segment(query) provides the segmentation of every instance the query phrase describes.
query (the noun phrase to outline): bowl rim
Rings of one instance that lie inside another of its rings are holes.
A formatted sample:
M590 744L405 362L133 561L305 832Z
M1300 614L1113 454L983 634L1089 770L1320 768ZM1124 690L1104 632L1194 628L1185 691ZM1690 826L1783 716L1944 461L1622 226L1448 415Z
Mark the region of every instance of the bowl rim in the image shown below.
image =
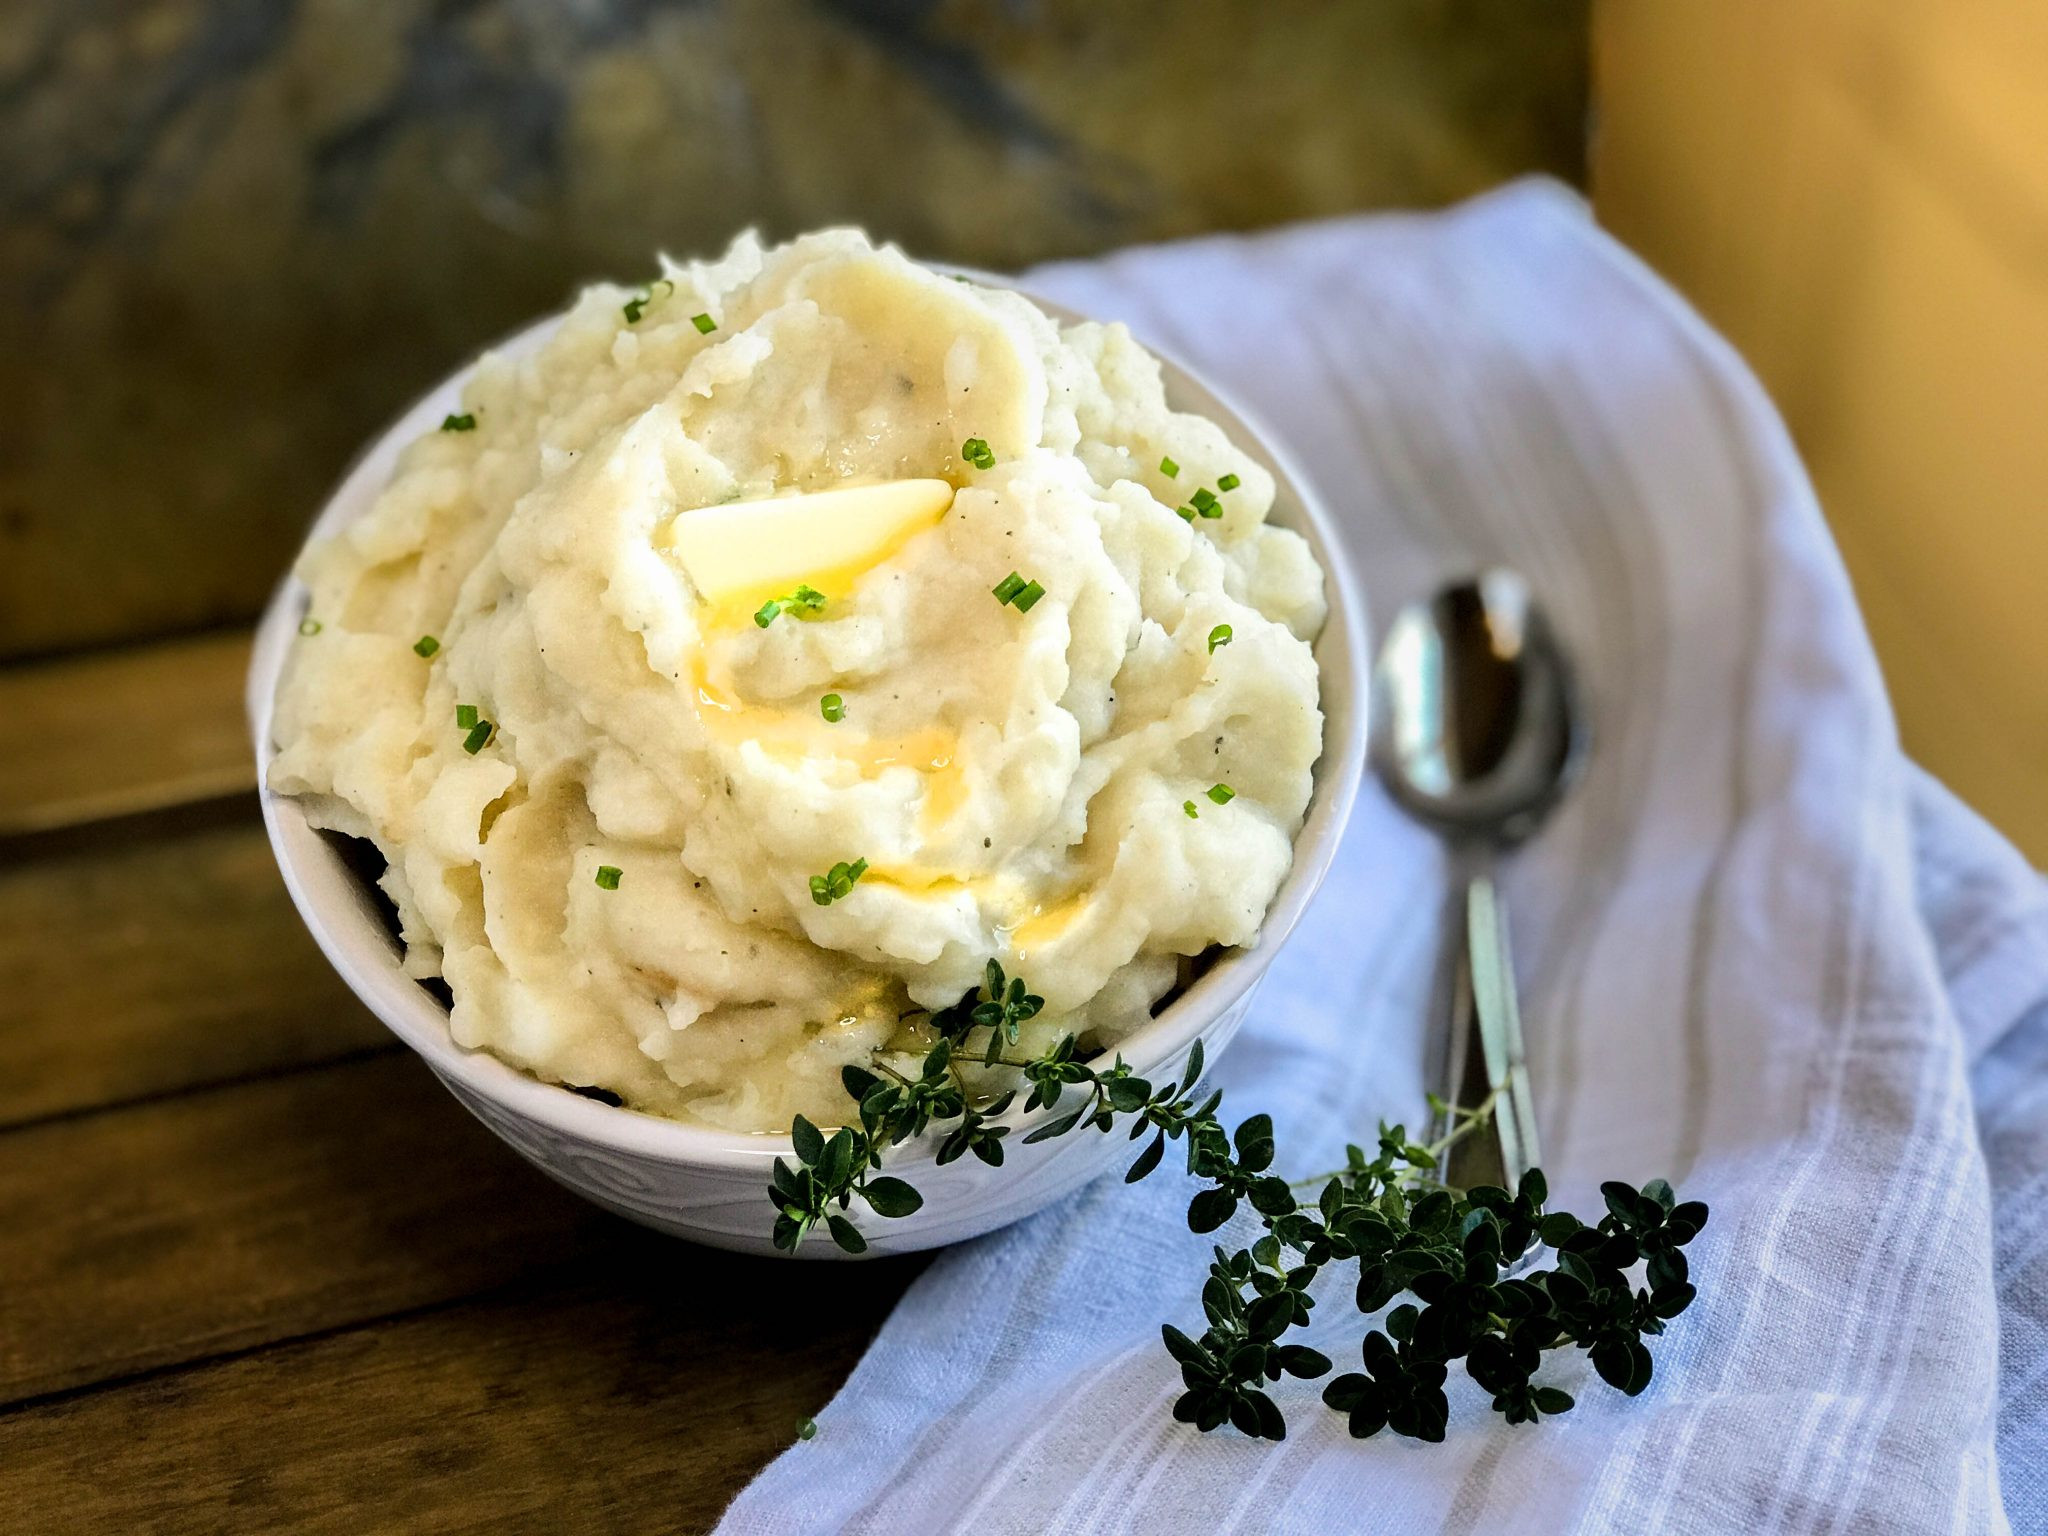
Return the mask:
M399 965L400 954L366 890L293 799L268 787L275 750L271 730L277 684L309 599L294 562L274 591L255 633L245 698L255 751L262 816L276 862L298 913L329 962L378 1019L445 1079L507 1112L575 1141L663 1163L764 1175L770 1159L793 1153L787 1133L721 1130L605 1103L525 1072L486 1050L462 1047L452 1039L446 1010ZM1286 448L1263 424L1167 350L1141 338L1141 344L1160 360L1170 408L1210 416L1239 448L1265 465L1277 481L1273 521L1306 537L1324 573L1327 616L1315 643L1324 738L1305 819L1294 841L1293 860L1251 944L1224 949L1174 1001L1114 1047L1141 1076L1179 1058L1212 1023L1255 986L1313 898L1330 867L1356 799L1365 765L1369 709L1368 621L1361 588L1336 526ZM565 309L523 326L443 379L369 441L323 504L300 548L332 536L367 510L391 477L402 450L459 402L462 387L486 356L519 359L541 346L569 312ZM975 280L1020 293L1065 325L1089 319L1005 277L974 272ZM1012 1108L1002 1123L1024 1124L1048 1115ZM915 1159L918 1151L906 1145L897 1157Z

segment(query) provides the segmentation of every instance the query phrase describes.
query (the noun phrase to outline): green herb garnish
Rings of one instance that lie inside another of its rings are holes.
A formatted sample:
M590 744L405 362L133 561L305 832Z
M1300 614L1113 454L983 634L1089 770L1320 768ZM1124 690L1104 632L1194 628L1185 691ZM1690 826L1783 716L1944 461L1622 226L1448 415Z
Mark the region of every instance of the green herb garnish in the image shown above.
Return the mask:
M297 632L303 637L310 637L318 635L322 630L323 626L320 620L307 615L302 621Z
M1217 805L1228 804L1235 796L1235 791L1226 784L1218 783L1210 788L1206 793L1208 798Z
M429 635L424 635L414 643L413 649L416 654L423 658L430 658L437 653L440 648L440 643L436 637Z
M809 887L813 900L818 905L827 905L848 895L868 869L868 862L863 857L850 863L842 862L835 864L826 874L809 877Z
M1222 476L1218 482L1219 491L1228 492L1234 490L1241 484L1240 478L1235 473L1229 473Z
M759 627L766 628L782 613L794 613L799 615L821 611L827 602L825 595L808 585L799 585L789 597L768 600L754 614L754 621Z
M1004 1046L1018 1043L1022 1025L1043 1010L1044 998L1030 993L1022 978L1006 978L1002 966L992 958L985 967L983 988L967 993L960 1002L932 1014L930 1023L941 1035L962 1040L973 1027L986 1027L990 1032L984 1054L985 1064L994 1064Z
M1035 580L1027 580L1014 571L992 589L992 593L1002 605L1012 605L1020 612L1028 612L1045 594L1045 588Z
M1695 1300L1683 1249L1708 1222L1703 1202L1679 1203L1667 1182L1601 1185L1608 1212L1594 1225L1545 1209L1547 1181L1531 1169L1514 1192L1488 1186L1461 1191L1442 1185L1435 1174L1448 1148L1491 1121L1493 1098L1469 1111L1432 1102L1450 1128L1430 1144L1411 1143L1403 1126L1380 1126L1374 1154L1349 1146L1343 1168L1292 1184L1271 1171L1277 1154L1271 1117L1257 1114L1228 1132L1218 1115L1220 1091L1197 1100L1204 1050L1197 1039L1179 1078L1156 1088L1122 1062L1081 1061L1072 1034L1034 1058L1003 1054L1041 1002L991 960L985 984L929 1018L939 1036L912 1077L876 1056L873 1071L848 1065L840 1077L857 1110L830 1138L801 1115L791 1124L795 1163L773 1162L774 1246L793 1251L820 1223L847 1252L864 1252L868 1241L844 1213L858 1196L877 1217L905 1217L924 1201L908 1181L879 1173L885 1151L937 1127L948 1127L936 1158L941 1165L967 1153L1000 1167L1015 1089L982 1101L969 1093L955 1058L1015 1068L1031 1090L1024 1109L1055 1116L1024 1135L1028 1144L1084 1130L1111 1131L1125 1115L1131 1140L1152 1135L1124 1176L1133 1183L1160 1167L1168 1141L1185 1143L1187 1171L1205 1183L1186 1213L1191 1231L1213 1233L1248 1205L1265 1231L1249 1248L1216 1249L1201 1298L1207 1326L1199 1338L1166 1324L1161 1335L1184 1380L1172 1417L1207 1432L1229 1423L1252 1438L1283 1439L1286 1419L1267 1387L1285 1377L1319 1379L1334 1368L1326 1355L1284 1339L1317 1304L1309 1287L1326 1266L1357 1264L1356 1307L1372 1317L1406 1294L1362 1340L1362 1371L1336 1377L1321 1396L1359 1439L1386 1430L1429 1442L1445 1438L1448 1367L1458 1360L1509 1423L1533 1422L1573 1407L1569 1393L1533 1382L1548 1350L1584 1349L1601 1379L1633 1397L1649 1384L1654 1366L1644 1342ZM1540 1242L1557 1252L1555 1267L1507 1277L1502 1271ZM1069 1087L1086 1095L1078 1109L1059 1114ZM1637 1289L1628 1272L1644 1263L1646 1284ZM1318 1189L1308 1205L1295 1192Z
M478 706L470 704L457 704L455 712L455 718L458 728L466 731L476 726L480 719Z
M838 723L843 720L845 711L843 698L838 693L828 693L821 698L820 705L821 715L828 723Z
M1198 515L1195 508L1189 505L1182 505L1176 509L1177 513L1183 520L1192 523Z
M1162 457L1159 467L1161 473L1170 478L1178 476L1179 467L1176 461L1169 457Z
M1213 654L1219 647L1230 644L1233 637L1232 627L1228 623L1217 625L1210 631L1207 642L1209 654Z
M1215 494L1204 488L1198 488L1190 498L1191 505L1196 513L1204 519L1215 519L1223 516L1223 509Z
M466 432L476 429L476 419L474 413L446 414L439 430L446 432Z
M691 317L692 323L701 334L709 334L717 328L716 323L708 313L700 313Z
M608 865L602 865L597 868L595 875L595 883L601 888L607 890L618 890L623 873L620 868Z
M475 755L494 737L496 729L495 724L489 720L477 719L468 731L462 743L463 750L468 754Z
M1194 801L1188 800L1183 803L1184 814L1190 819L1198 819L1199 813Z
M977 469L984 470L992 468L996 461L994 456L986 441L978 437L966 439L962 446L961 458Z
M797 1438L802 1441L808 1441L814 1438L819 1430L814 1418L806 1417L799 1421L796 1430Z
M643 287L621 307L628 325L637 323L652 300L655 287L662 287L674 292L674 284L670 279L660 278Z

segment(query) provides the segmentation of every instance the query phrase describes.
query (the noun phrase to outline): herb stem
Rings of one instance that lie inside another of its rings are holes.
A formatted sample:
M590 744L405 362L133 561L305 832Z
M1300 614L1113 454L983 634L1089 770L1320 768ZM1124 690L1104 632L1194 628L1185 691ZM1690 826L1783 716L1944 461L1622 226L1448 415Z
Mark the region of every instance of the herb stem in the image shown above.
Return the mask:
M1291 1184L1272 1172L1276 1150L1272 1117L1254 1114L1229 1131L1217 1114L1222 1092L1202 1093L1202 1043L1198 1039L1177 1076L1156 1087L1119 1058L1084 1057L1073 1033L1031 1058L1005 1051L1045 1003L991 959L984 982L949 1007L925 1011L935 1038L914 1077L872 1054L873 1071L846 1065L840 1079L858 1112L829 1137L801 1115L791 1125L796 1164L773 1162L774 1246L793 1251L814 1231L859 1254L869 1243L846 1214L856 1197L875 1218L910 1216L924 1199L906 1179L880 1172L887 1150L940 1131L939 1166L968 1153L999 1168L1012 1126L994 1124L1016 1094L972 1095L962 1068L967 1059L1018 1070L1031 1089L1022 1114L1039 1122L1021 1141L1026 1145L1075 1132L1126 1130L1147 1141L1124 1175L1132 1183L1160 1167L1168 1139L1185 1146L1187 1171L1203 1185L1187 1207L1189 1229L1216 1233L1248 1206L1264 1232L1246 1248L1217 1247L1201 1299L1208 1326L1198 1339L1169 1324L1161 1332L1185 1384L1172 1416L1205 1432L1229 1423L1251 1438L1283 1439L1287 1422L1267 1383L1329 1374L1331 1359L1285 1335L1309 1323L1316 1277L1334 1264L1356 1265L1356 1310L1379 1321L1362 1338L1364 1371L1336 1376L1321 1394L1358 1439L1386 1430L1422 1441L1444 1440L1450 1415L1446 1375L1457 1364L1510 1424L1570 1411L1572 1395L1533 1380L1549 1351L1583 1350L1600 1379L1631 1397L1650 1384L1654 1364L1646 1343L1695 1300L1683 1249L1708 1222L1704 1203L1679 1201L1667 1181L1600 1186L1607 1210L1595 1225L1546 1208L1547 1186L1539 1169L1523 1173L1515 1189L1450 1187L1439 1177L1443 1155L1494 1118L1499 1089L1468 1110L1430 1100L1450 1125L1427 1146L1382 1123L1375 1155L1352 1145L1344 1168ZM1541 1244L1556 1255L1552 1269L1526 1269L1521 1261ZM1062 1103L1072 1087L1083 1090L1078 1111ZM1321 1184L1312 1204L1294 1192Z
M1496 1086L1477 1105L1469 1109L1454 1109L1453 1113L1458 1123L1446 1135L1424 1145L1424 1150L1439 1160L1455 1145L1491 1120L1502 1090ZM1291 1189L1320 1188L1333 1178L1345 1177L1353 1171L1348 1168L1340 1168L1292 1181L1287 1186ZM1452 1188L1432 1180L1417 1179L1440 1188Z
M871 1056L871 1065L904 1086L910 1086L914 1080L909 1078L877 1056Z

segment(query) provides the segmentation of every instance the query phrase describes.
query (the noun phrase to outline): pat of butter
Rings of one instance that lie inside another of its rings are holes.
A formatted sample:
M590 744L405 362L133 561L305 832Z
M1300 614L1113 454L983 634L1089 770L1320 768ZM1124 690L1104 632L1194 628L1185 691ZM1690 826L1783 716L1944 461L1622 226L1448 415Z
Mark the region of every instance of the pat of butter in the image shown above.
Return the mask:
M670 522L667 541L694 588L717 617L729 619L752 612L763 601L789 595L798 585L809 585L832 599L844 597L857 577L896 552L910 536L938 522L953 501L954 486L936 478L897 480L766 499L709 506L680 513Z

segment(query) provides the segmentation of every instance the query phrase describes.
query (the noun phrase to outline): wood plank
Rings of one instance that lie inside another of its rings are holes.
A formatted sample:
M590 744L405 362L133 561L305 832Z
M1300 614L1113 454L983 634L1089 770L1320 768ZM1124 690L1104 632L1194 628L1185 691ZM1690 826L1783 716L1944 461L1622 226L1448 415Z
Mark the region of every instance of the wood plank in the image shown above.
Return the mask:
M80 849L0 868L0 1103L0 1126L349 1055L396 1044L334 974L298 920L273 864L262 830L246 821L157 840Z
M408 1052L230 1086L106 1113L45 1122L0 1135L0 1404L458 1299L573 1261L602 1261L626 1227L536 1174L474 1122Z
M395 1321L0 1416L0 1504L24 1530L363 1533L569 1530L624 1533L707 1530L733 1494L826 1402L921 1261L899 1259L833 1269L707 1252L645 1234L630 1234L601 1262L603 1277Z
M773 1262L718 1259L671 1269L667 1295L637 1283L625 1295L486 1304L300 1346L0 1419L0 1497L34 1528L129 1529L338 1532L569 1528L594 1530L705 1529L758 1465L791 1441L796 1420L820 1407L849 1367L903 1280L872 1265L836 1291L830 1318L779 1282L735 1324L713 1299L756 1288Z
M255 770L242 703L242 687L249 660L250 636L234 632L0 669L0 839L245 792L254 787Z

